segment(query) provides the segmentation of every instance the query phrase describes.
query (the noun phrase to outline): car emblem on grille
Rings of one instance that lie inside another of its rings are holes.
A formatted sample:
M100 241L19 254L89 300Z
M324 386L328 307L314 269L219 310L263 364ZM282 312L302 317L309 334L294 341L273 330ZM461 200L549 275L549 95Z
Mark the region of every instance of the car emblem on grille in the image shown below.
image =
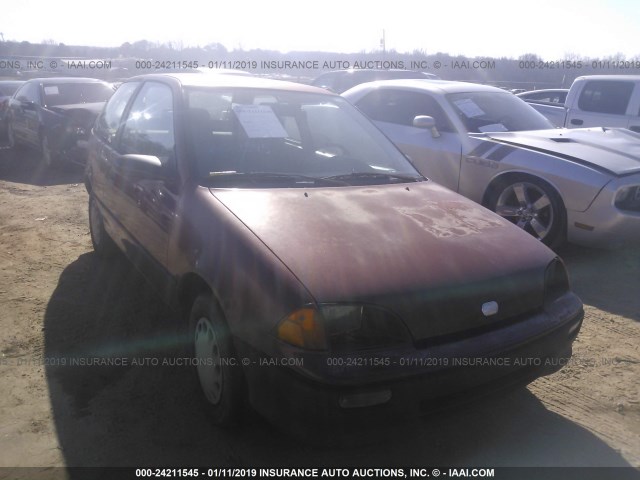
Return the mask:
M497 314L499 309L498 307L498 303L495 301L489 301L491 302L487 302L482 305L482 312L486 318L487 317Z

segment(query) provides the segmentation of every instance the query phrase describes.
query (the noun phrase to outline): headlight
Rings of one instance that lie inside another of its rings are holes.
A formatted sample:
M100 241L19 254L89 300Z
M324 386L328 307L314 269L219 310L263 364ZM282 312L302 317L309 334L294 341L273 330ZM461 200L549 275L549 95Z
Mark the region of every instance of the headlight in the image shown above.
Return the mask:
M544 302L548 305L570 290L568 275L565 267L562 261L558 258L555 258L548 266L545 272L545 285Z
M410 342L410 336L405 326L399 318L385 309L376 306L366 305L355 305L323 304L318 309L309 307L297 310L283 319L277 327L277 337L290 344L310 350L329 350L335 352L344 352L386 347Z
M615 204L616 208L623 210L636 211L640 211L640 186L628 186L620 189L616 194L615 200Z

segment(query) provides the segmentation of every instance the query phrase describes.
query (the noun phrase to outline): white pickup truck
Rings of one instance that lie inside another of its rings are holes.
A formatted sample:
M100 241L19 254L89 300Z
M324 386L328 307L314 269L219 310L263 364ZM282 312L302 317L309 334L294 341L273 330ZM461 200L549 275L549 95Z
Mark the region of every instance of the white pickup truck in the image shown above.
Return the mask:
M541 103L529 102L533 107L548 118L555 126L569 128L600 127L621 127L640 132L640 75L595 75L576 78L570 88L564 105L551 105L547 103Z

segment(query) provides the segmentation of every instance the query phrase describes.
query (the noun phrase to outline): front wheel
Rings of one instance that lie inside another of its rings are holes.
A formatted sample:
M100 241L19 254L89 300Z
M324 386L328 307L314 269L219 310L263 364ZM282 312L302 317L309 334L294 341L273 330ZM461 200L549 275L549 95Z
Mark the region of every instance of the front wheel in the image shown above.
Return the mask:
M502 183L495 188L489 198L488 207L499 215L510 221L550 247L556 247L562 244L565 236L566 214L562 200L557 192L547 183L532 177L523 177Z
M244 384L242 368L236 356L230 332L224 320L222 313L210 294L202 294L194 301L189 318L192 346L192 352L198 381L205 399L207 410L215 424L226 426L235 423L244 404Z
M91 241L95 252L100 256L106 258L114 256L117 251L117 247L116 245L105 229L102 214L98 207L96 198L92 195L89 196L89 221Z

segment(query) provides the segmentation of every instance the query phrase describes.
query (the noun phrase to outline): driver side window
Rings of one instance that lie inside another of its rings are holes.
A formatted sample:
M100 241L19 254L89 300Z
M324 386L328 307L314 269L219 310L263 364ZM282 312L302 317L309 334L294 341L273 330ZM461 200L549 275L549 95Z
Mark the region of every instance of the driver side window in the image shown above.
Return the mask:
M139 85L139 82L131 82L122 84L108 102L106 107L98 118L95 125L94 131L101 139L109 143L112 143L122 122L122 118L125 108L131 97Z
M405 126L413 126L413 120L416 116L425 115L433 117L437 128L442 132L455 132L444 111L433 97L424 93L400 90L378 89L368 94L357 103L357 107L364 113L373 120L387 122Z
M137 95L125 122L120 142L120 149L122 154L136 154L157 156L164 166L173 162L175 149L173 95L171 89L166 85L154 82L146 82Z

